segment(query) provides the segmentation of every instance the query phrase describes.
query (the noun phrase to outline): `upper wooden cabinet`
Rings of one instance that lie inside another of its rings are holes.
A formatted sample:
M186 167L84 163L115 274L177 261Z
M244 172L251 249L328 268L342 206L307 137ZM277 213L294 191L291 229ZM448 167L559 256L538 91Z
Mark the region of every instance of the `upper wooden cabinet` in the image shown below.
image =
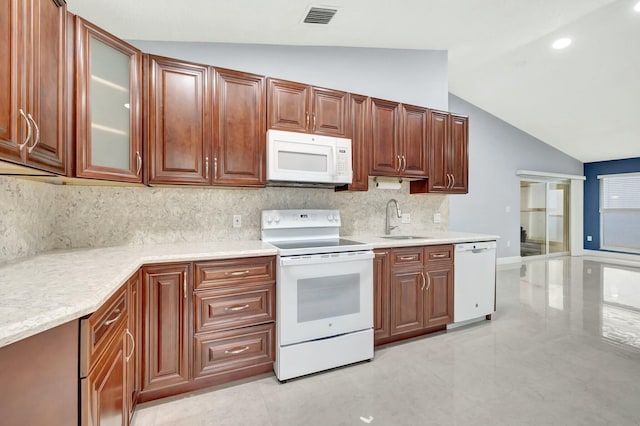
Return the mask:
M428 166L428 150L427 127L428 110L425 108L403 104L402 107L402 140L403 144L402 163L402 176L411 177L423 177L427 176Z
M468 193L468 136L469 132L468 125L468 117L451 114L451 135L449 141L449 157L448 170L452 176L453 182L449 191L453 193Z
M76 176L80 177L106 179L130 182L142 182L142 150L141 101L142 55L139 50L79 17L76 17L77 80L76 135Z
M427 125L428 109L420 107L402 104L390 101L371 98L371 128L370 171L371 175L388 176L419 177L426 177L428 168L427 157Z
M315 87L295 82L267 78L268 91L267 123L269 128L274 129L294 131L342 137L348 137L348 100L349 94L345 92Z
M456 115L445 112L430 110L429 115L429 178L427 184L427 192L468 193L468 117Z
M168 58L149 56L145 63L145 81L147 121L147 148L148 184L210 184L211 150L212 144L210 68L204 65L194 64Z
M59 174L66 175L70 167L69 146L67 142L67 61L67 29L66 8L61 0L5 0L0 7L0 55L4 58L0 67L0 158Z
M370 121L370 98L360 95L350 94L349 99L349 136L352 142L352 164L353 176L351 184L336 187L337 191L347 190L354 191L368 191L369 157L370 136L371 132Z
M146 106L148 114L147 148L148 184L185 184L247 186L264 186L266 182L265 129L265 80L262 76L159 57L149 56L145 63Z
M266 182L266 165L265 146L266 140L265 124L266 108L265 80L263 76L222 69L215 69L214 138L213 184L243 186L264 186Z

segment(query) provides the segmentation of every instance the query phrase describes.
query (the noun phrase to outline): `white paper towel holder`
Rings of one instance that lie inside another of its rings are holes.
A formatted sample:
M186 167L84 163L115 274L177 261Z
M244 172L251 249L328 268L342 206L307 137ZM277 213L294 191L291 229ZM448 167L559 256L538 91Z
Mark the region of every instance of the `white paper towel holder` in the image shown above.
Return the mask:
M401 188L402 178L387 178L375 176L373 180L377 189L396 189L396 190Z

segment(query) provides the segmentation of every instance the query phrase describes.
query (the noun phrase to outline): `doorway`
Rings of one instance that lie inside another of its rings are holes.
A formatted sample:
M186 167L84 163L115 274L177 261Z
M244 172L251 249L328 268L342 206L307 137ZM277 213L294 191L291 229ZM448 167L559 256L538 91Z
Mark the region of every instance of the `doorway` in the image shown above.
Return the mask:
M520 253L521 257L556 255L568 254L570 249L569 243L570 219L570 180L556 181L545 181L521 180L520 185Z

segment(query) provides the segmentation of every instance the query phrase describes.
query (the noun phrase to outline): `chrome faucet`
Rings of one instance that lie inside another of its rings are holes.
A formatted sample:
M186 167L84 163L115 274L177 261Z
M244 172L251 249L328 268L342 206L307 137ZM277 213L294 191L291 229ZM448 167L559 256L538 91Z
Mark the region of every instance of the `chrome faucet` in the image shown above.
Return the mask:
M387 203L385 213L386 217L385 228L385 235L389 235L391 230L396 228L400 225L392 226L390 225L390 221L389 212L388 214L390 204L393 203L395 204L396 213L399 220L402 216L402 214L399 206L397 200L393 199L390 199Z

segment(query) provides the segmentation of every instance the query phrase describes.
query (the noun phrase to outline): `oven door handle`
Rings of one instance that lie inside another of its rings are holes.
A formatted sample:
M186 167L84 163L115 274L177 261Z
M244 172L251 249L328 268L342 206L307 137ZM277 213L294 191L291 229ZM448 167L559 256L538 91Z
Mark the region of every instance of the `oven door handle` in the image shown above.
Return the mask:
M304 256L280 257L280 266L296 266L309 265L333 263L359 261L364 260L373 259L374 255L373 251L362 251L364 252L348 253L339 253L319 254Z

